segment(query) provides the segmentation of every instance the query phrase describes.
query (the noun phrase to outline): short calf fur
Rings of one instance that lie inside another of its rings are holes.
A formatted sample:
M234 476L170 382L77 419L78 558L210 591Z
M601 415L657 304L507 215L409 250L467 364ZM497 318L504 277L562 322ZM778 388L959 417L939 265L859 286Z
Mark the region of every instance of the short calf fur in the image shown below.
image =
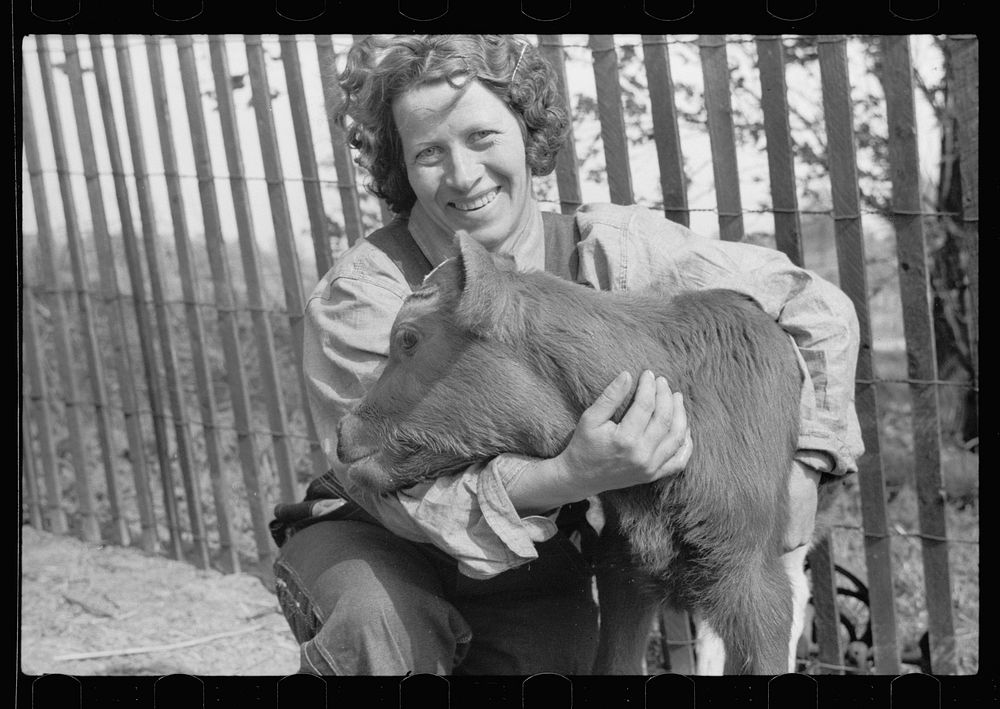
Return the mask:
M607 520L598 543L596 568L601 614L601 637L595 674L641 672L651 618L662 601L693 612L717 634L725 648L726 673L778 674L788 671L792 610L792 587L781 559L783 535L788 515L787 481L797 440L801 380L791 340L749 297L723 289L678 294L601 292L542 273L516 273L509 261L491 255L472 239L459 234L460 255L437 268L402 306L392 329L389 360L379 380L339 428L338 453L356 480L379 491L391 491L451 473L509 451L549 459L564 450L582 413L619 372L650 369L683 393L694 449L685 471L655 483L607 492L601 496Z

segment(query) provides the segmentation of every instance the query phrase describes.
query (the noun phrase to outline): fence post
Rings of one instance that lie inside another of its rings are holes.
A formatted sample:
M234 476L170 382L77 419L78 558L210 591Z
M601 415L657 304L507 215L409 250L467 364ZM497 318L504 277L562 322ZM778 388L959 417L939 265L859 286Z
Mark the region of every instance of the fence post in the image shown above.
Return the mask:
M21 418L19 422L20 431L22 496L20 501L22 506L21 519L23 524L23 513L24 497L26 492L30 525L39 530L44 530L43 521L42 505L35 463L35 458L30 431L29 408L26 401L31 397L22 394Z
M872 339L864 249L858 193L857 167L846 52L846 39L842 36L822 36L818 38L824 115L828 139L828 154L836 238L840 287L852 300L859 320L860 344L856 374L856 404L866 451L858 462L871 614L876 669L878 673L895 674L899 672L891 557L891 543L888 528L878 426L877 403L872 360Z
M634 203L634 198L625 130L618 70L618 58L613 35L590 35L589 43L592 53L599 117L611 202L616 204L627 205Z
M654 141L656 146L664 211L667 218L684 226L690 226L690 211L688 206L683 157L680 141L679 130L667 41L667 35L642 35L644 62L650 99Z
M25 283L23 291L22 314L22 335L24 347L23 357L28 376L22 400L22 432L23 458L26 466L27 483L32 502L30 507L34 524L35 510L41 506L34 464L34 452L31 445L29 411L33 407L37 413L34 418L45 480L48 517L51 531L56 534L65 534L68 528L63 507L58 465L52 438L52 424L49 409L48 389L42 364L36 315L36 304L31 285ZM42 529L40 516L37 528Z
M979 65L978 38L973 35L955 35L948 38L955 85L953 91L958 127L958 146L962 186L964 241L968 254L967 272L969 281L969 333L971 354L976 387L979 381L979 316L978 243L979 239L978 220L979 172L978 168L979 148Z
M332 265L326 224L327 218L324 208L309 118L308 103L304 88L295 35L281 35L279 39L281 58L286 78L286 83L291 109L291 114L306 201L317 270L317 278L322 278Z
M352 245L364 236L364 230L354 168L344 129L335 116L344 100L337 79L334 49L330 35L317 35L315 39L317 50L317 54L329 130L345 229L349 245Z
M896 234L899 275L912 411L915 471L928 618L932 670L942 675L955 672L955 645L945 509L945 494L941 473L941 438L938 400L936 352L930 303L919 182L920 166L917 142L909 36L882 37L883 75L889 133L889 160L891 171L893 222Z
M556 156L556 176L562 214L572 214L581 206L582 202L577 155L572 121L573 111L566 76L561 35L538 35L540 53L554 69L558 89L562 95L569 122L566 140Z
M776 247L788 256L795 265L803 266L803 252L801 240L801 225L797 199L785 73L784 52L780 36L761 36L756 41L761 82L763 116L775 228Z
M740 192L739 175L732 118L730 75L728 64L725 35L702 35L698 41L704 80L704 91L720 229L720 239L728 241L741 241L744 237L744 227Z

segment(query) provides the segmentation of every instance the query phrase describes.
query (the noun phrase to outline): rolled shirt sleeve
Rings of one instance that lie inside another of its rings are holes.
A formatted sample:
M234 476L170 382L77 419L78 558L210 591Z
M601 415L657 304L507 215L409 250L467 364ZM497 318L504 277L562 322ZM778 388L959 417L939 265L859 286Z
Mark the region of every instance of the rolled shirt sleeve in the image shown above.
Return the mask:
M352 482L349 468L340 463L336 454L336 426L341 417L351 410L380 376L387 358L391 325L410 289L400 275L393 273L394 265L379 262L378 254L355 254L344 260L320 282L307 302L304 332L304 369L309 402L324 453L330 464L338 493L363 507L394 533L411 541L434 544L456 559L463 574L484 579L538 558L533 543L550 538L557 531L551 519L534 516L520 518L504 489L505 475L513 474L524 461L517 456L502 456L484 465L473 465L461 474L448 476L389 495L378 495Z
M837 288L810 271L795 266L784 254L771 248L704 238L648 209L604 206L583 206L580 221L584 239L580 245L581 276L596 287L633 290L656 289L669 293L711 288L728 288L748 295L773 317L795 342L803 379L797 459L809 466L837 475L856 471L863 444L854 404L854 382L859 343L859 326L852 302Z

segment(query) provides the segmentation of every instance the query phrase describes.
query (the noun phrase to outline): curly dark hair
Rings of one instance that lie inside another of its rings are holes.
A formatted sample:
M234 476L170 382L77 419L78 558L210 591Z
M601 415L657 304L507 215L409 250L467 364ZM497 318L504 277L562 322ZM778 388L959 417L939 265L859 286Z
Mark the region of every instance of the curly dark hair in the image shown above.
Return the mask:
M366 187L373 194L384 199L395 213L407 213L417 200L408 181L402 153L402 146L392 113L392 102L396 97L417 86L443 80L458 88L475 79L509 106L521 125L525 140L527 164L533 175L547 175L554 169L556 156L569 130L569 120L552 68L527 39L510 35L370 35L354 45L347 55L346 67L338 78L344 100L337 110L337 120L352 119L347 131L348 143L360 153L357 162L368 170L371 178Z

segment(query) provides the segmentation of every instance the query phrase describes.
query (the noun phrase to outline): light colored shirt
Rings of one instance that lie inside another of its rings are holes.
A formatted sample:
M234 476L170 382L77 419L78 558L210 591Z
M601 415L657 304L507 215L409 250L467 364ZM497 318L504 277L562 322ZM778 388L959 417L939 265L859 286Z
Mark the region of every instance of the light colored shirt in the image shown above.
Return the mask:
M410 289L400 270L382 251L363 240L343 254L315 288L305 307L304 366L310 404L321 443L330 463L337 492L361 505L394 533L412 541L432 543L456 558L463 574L485 579L538 558L533 543L550 538L557 530L551 517L520 516L506 493L505 482L520 474L531 459L509 453L455 474L388 495L376 495L354 484L336 455L336 424L377 380L388 355L390 328ZM854 471L863 447L854 405L854 376L859 340L857 319L851 301L837 288L810 272L794 266L782 253L768 248L701 237L655 212L637 206L585 205L575 215L580 232L578 281L603 290L655 289L668 294L723 286L749 295L784 328L796 345L804 381L800 405L801 418L797 460L821 471L839 475ZM541 215L510 250L519 270L540 269L545 265ZM410 216L409 232L433 266L452 254L435 240L417 205Z

